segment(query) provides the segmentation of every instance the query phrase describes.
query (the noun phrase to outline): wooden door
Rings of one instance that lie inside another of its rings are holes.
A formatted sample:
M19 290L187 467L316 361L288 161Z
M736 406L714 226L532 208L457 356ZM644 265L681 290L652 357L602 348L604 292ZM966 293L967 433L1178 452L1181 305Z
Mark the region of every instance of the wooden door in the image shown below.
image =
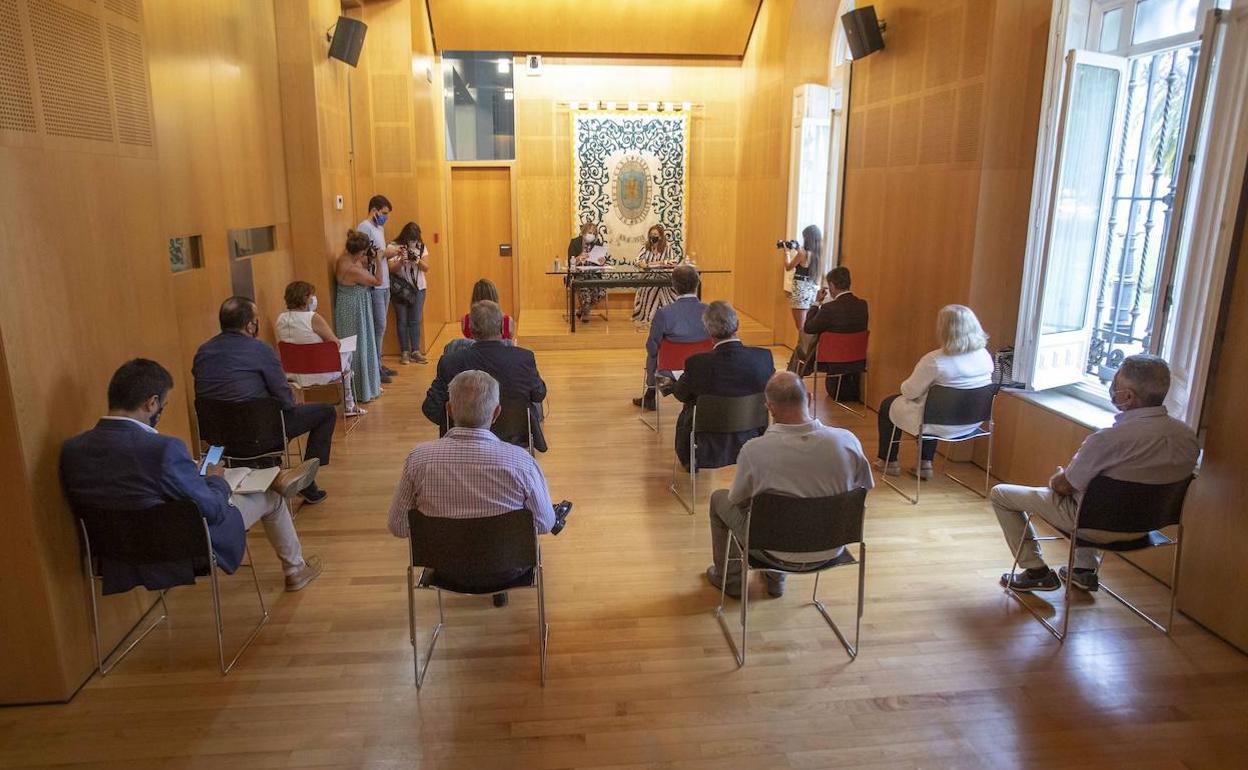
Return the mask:
M505 313L518 317L519 311L514 302L513 279L513 258L510 254L513 242L510 169L506 167L452 167L451 172L451 244L455 294L452 300L455 319L468 310L473 285L481 278L487 278L497 286L502 307ZM508 256L499 256L503 250Z

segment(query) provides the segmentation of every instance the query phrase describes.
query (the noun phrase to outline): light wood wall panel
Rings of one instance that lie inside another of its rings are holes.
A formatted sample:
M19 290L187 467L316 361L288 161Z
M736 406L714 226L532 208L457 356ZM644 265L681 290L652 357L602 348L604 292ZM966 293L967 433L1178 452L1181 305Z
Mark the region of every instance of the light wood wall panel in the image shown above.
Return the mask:
M643 55L740 57L749 41L751 26L763 0L687 0L675 3L664 0L628 0L624 2L596 3L590 13L582 0L428 0L439 50L471 50L590 55Z
M689 101L695 104L690 123L689 197L686 203L686 246L701 267L733 269L736 255L736 129L741 67L730 63L547 58L540 78L516 74L515 91L517 145L516 160L518 210L519 308L562 309L566 298L559 278L545 275L556 257L565 262L568 240L573 236L571 174L571 118L566 101ZM732 298L735 276L707 276L702 296L709 298ZM615 254L629 259L633 254ZM468 298L454 298L464 304Z
M781 289L782 267L774 242L786 234L792 95L794 88L803 83L828 84L831 43L836 20L836 3L809 0L769 0L762 5L753 36L742 65L741 102L737 132L738 148L735 297L738 308L774 330L778 343L796 339L786 298Z
M1008 2L969 0L937 4L894 0L876 3L877 13L888 20L886 49L853 64L848 157L844 197L843 261L853 272L855 292L872 303L872 340L866 396L874 403L893 392L920 356L936 345L934 326L937 309L948 303L969 304L978 312L995 348L1013 343L1051 5L1047 0Z

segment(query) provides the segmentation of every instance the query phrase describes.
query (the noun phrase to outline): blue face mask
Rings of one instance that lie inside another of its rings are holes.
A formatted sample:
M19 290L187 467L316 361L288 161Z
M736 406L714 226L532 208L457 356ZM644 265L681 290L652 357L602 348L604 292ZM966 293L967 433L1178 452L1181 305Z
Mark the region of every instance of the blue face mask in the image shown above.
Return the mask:
M386 222L388 218L388 215L379 213L374 218L375 223L379 226L383 226Z

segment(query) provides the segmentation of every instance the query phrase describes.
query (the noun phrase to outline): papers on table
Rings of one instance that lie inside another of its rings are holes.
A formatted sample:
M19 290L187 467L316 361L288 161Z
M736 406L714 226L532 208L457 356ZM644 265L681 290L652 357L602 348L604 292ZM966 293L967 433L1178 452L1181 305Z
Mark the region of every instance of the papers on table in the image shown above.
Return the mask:
M224 470L224 476L234 494L246 494L266 492L280 471L278 467L263 469L239 468L228 468Z
M584 254L587 263L586 266L603 266L608 255L605 246L599 244L592 247L589 251Z
M358 339L357 335L351 335L351 336L339 339L339 353L348 353L355 352L357 348L357 343Z

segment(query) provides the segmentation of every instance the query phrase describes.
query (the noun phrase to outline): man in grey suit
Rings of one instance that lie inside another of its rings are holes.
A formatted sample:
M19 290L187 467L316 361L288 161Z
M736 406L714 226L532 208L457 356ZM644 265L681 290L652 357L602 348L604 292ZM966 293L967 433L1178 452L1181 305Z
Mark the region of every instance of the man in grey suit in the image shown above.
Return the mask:
M697 270L692 265L681 264L672 271L672 287L678 296L676 301L659 309L652 320L646 346L647 354L645 376L646 387L642 397L633 399L633 404L649 410L655 410L655 378L660 344L665 339L673 342L688 343L708 340L708 335L701 318L708 306L696 296L700 280Z

